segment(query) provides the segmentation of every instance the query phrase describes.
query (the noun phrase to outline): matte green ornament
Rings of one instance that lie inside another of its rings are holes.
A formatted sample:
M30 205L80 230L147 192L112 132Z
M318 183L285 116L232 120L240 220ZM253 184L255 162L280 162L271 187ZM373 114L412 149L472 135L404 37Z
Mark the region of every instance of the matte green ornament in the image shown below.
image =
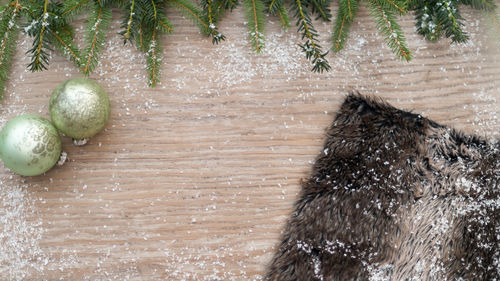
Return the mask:
M47 171L55 165L60 157L62 149L61 137L55 127L46 119L40 116L32 114L24 114L16 117L10 120L3 128L0 132L0 156L5 165L10 169L16 173L25 176L32 176L39 175Z
M92 137L102 130L106 125L109 119L110 113L110 103L109 98L106 92L100 85L93 81L85 78L74 78L61 83L53 92L50 99L49 106L50 115L55 127L67 136L71 137L78 140Z

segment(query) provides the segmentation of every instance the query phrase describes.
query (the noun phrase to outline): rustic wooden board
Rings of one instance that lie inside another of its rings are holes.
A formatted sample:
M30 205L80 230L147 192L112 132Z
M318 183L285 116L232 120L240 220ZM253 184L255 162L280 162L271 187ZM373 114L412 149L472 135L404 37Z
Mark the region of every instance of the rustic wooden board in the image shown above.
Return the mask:
M299 190L299 180L305 177L322 145L324 132L346 93L351 89L383 97L396 106L413 111L468 132L498 138L500 130L499 58L496 45L486 35L478 32L485 26L475 11L465 10L466 26L473 40L465 45L450 45L448 40L430 44L414 33L412 14L400 19L415 57L410 63L400 62L385 45L366 9L361 10L344 53L327 55L333 67L330 73L313 74L297 47L300 37L293 29L283 34L275 18L267 27L267 47L261 55L253 54L246 39L241 7L220 23L221 30L229 39L216 47L186 20L173 13L170 18L176 28L176 34L165 37L163 47L162 83L153 89L147 87L143 56L132 47L123 45L116 32L110 33L105 53L95 74L91 76L109 91L112 105L111 121L105 130L83 147L73 146L68 138L63 139L64 151L68 152L69 162L38 177L19 177L0 165L0 279L55 280L260 280ZM20 113L37 113L47 117L49 96L56 85L67 78L80 76L77 69L58 54L52 56L49 70L38 74L25 71L27 61L23 54L31 43L25 38L20 38L23 48L17 52L6 95L0 109L0 125ZM325 46L329 46L330 24L319 24ZM115 13L112 27L119 28L119 14Z

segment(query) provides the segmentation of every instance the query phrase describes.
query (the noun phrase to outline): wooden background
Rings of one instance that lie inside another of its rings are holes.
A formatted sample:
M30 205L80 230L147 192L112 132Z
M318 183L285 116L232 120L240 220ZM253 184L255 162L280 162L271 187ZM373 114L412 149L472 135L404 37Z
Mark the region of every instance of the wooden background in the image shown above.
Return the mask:
M277 19L270 17L266 28L267 48L259 55L252 52L246 38L242 9L238 8L220 23L220 29L229 39L216 47L187 20L172 11L170 17L176 29L176 33L163 38L162 83L153 89L147 87L144 57L131 46L124 46L116 31L111 32L99 66L91 78L99 82L109 93L112 106L111 119L107 128L83 147L72 146L70 138L63 138L63 150L68 153L69 162L38 177L19 177L0 165L0 280L260 280L296 198L300 179L306 177L317 154L321 150L324 134L344 96L350 89L383 97L395 106L413 111L468 132L499 138L500 84L499 44L488 38L485 21L479 21L479 13L465 8L466 28L472 39L467 45L450 45L447 39L434 43L427 42L415 34L413 14L400 19L415 59L408 63L399 61L390 51L377 31L366 7L362 7L344 52L327 56L333 68L330 73L312 74L296 44L301 41L293 26L288 33L281 32ZM32 45L29 39L21 37L10 80L0 108L0 125L20 113L36 113L48 117L48 102L52 90L66 78L82 76L75 67L58 54L52 54L49 71L31 73L25 70L28 61L23 53ZM317 23L325 47L330 46L331 24ZM121 15L115 12L112 28L119 28Z

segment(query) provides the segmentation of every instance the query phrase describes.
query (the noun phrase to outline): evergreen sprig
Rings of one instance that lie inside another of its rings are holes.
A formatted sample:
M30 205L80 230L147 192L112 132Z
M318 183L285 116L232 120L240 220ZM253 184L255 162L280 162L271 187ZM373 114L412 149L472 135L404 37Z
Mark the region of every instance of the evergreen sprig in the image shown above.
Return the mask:
M265 24L264 15L264 3L260 0L244 0L245 12L247 22L247 26L249 30L249 35L252 47L256 52L260 52L264 47L264 28Z
M345 41L347 40L349 28L357 12L358 8L358 0L339 0L339 9L337 15L332 39L333 43L333 51L337 52L344 48Z
M159 81L160 71L162 56L160 36L162 34L173 33L173 27L164 14L162 1L155 0L151 0L151 5L144 6L145 12L145 18L143 22L147 22L147 19L153 19L153 22L147 23L152 25L146 27L150 27L145 30L144 36L147 48L146 53L147 57L146 61L150 84L153 88Z
M160 73L162 58L161 41L164 35L173 33L173 27L166 15L168 7L174 9L198 26L202 34L211 37L213 43L218 44L225 40L225 36L219 31L218 24L227 11L231 11L241 3L237 0L201 0L197 2L189 0L0 0L5 5L0 5L0 99L3 94L16 44L19 31L23 31L33 39L32 46L27 53L31 59L28 67L32 72L47 69L51 51L56 50L73 62L86 76L97 68L100 55L104 48L109 30L112 8L116 7L122 10L122 21L119 32L122 36L124 43L132 43L146 55L146 68L151 86L155 86L160 80ZM493 28L500 39L500 18L495 0L362 0L369 8L378 28L395 54L403 60L411 60L411 54L396 18L410 10L415 11L416 31L429 40L437 40L443 36L451 38L452 42L466 42L469 37L463 28L464 20L459 11L460 5L467 5L484 12L485 17L491 21ZM312 64L312 71L321 72L330 70L330 66L326 58L329 50L323 50L319 40L320 36L313 23L312 16L317 20L328 22L332 21L331 5L332 0L243 0L245 19L247 25L249 40L253 49L258 53L264 48L266 13L278 18L283 28L289 28L292 17L303 42L299 45L306 57ZM337 0L338 7L333 25L332 50L337 52L343 49L348 39L349 29L355 19L361 0ZM82 13L86 22L83 50L79 50L74 42L75 35L71 23Z
M15 47L16 40L18 36L18 30L17 26L19 21L19 15L22 8L17 1L12 1L9 5L1 6L0 8L1 12L0 27L0 92L0 100L3 96L5 85L6 81L7 81L13 55L14 55Z
M415 10L416 26L417 32L429 40L438 40L443 34L447 37L451 38L452 42L466 42L469 38L468 34L463 30L464 20L459 11L459 5L467 5L479 10L482 10L489 14L493 15L497 6L494 0L410 0L408 4L410 10ZM493 16L492 21L495 20Z
M85 31L85 39L86 45L83 50L82 57L81 70L85 75L89 75L94 70L98 63L99 56L104 47L105 42L106 40L111 18L111 9L99 1L91 1L90 12L87 19Z
M313 14L317 14L317 19L321 18L322 20L326 21L330 21L331 17L332 17L330 9L331 0L310 0L311 4L311 10Z
M209 26L203 18L202 12L200 8L193 3L188 0L167 0L166 2L172 7L177 10L183 15L189 19L195 24L196 24L204 35L209 35Z
M134 18L136 10L135 0L131 0L126 3L121 7L124 11L123 16L124 14L122 25L121 24L122 31L118 33L123 36L124 42L124 44L131 41L131 40L133 36L133 30L137 29L137 24L134 20Z
M73 42L74 34L73 28L68 24L63 24L59 29L55 30L50 30L47 36L54 47L67 58L73 62L77 67L80 65L81 61L80 51Z
M25 32L30 36L34 38L32 48L27 52L31 54L31 61L27 68L33 71L39 71L47 68L48 60L48 53L50 43L49 39L46 35L52 30L56 30L61 23L61 18L54 12L56 3L52 3L47 0L42 1L38 1L32 8L35 8L27 11L30 18L29 24L25 28Z
M219 8L224 7L221 0L202 0L203 15L204 19L208 26L208 33L212 38L212 43L217 44L225 40L225 36L218 31L217 23L219 19L219 17L223 11Z
M68 18L73 19L79 14L89 8L90 5L92 4L93 0L65 0L67 1L63 1L63 7L62 16Z
M300 47L305 54L307 59L312 61L313 66L312 71L317 72L329 71L331 67L325 57L328 53L328 51L324 52L323 51L318 39L318 34L311 21L309 8L310 4L309 0L294 0L293 3L292 9L294 16L297 20L298 32L302 33L302 40L306 39L303 44L299 44Z
M278 17L282 26L285 30L289 28L290 26L290 21L289 16L287 10L285 6L285 0L267 0L265 3L267 12L268 12L273 15Z
M376 0L370 0L371 15L376 19L376 24L379 29L385 36L387 42L390 47L397 56L404 60L408 61L412 58L410 52L406 44L405 39L403 34L401 28L397 22L394 15L395 12L405 13L404 3L399 3L395 1L390 4L384 1Z

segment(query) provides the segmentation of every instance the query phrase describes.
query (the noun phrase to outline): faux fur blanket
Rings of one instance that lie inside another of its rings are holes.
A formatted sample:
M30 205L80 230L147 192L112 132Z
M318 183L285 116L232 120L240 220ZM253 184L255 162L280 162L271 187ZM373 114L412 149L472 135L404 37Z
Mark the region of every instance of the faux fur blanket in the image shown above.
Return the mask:
M366 98L358 94L350 94L344 101L333 123L329 128L323 150L317 158L310 177L302 182L302 190L264 280L395 280L500 280L500 144L475 136L470 136L434 122L419 115L397 109L375 98Z

